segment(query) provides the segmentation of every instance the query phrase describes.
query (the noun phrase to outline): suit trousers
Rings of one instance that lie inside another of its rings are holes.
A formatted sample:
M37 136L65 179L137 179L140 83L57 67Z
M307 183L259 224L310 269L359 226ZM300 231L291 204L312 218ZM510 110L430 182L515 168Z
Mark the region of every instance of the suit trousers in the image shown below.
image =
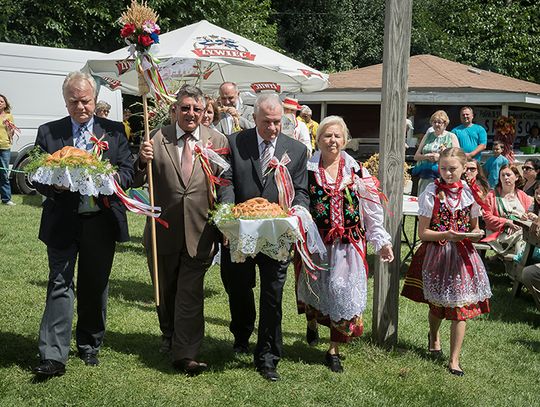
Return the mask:
M211 264L211 259L205 260L194 259L185 251L168 255L158 255L158 265L160 296L160 304L157 310L160 328L164 337L171 338L171 350L173 362L184 358L196 359L204 337L204 276ZM149 269L152 270L151 257L149 252L147 254Z
M260 311L257 342L254 352L254 363L257 369L270 368L276 368L282 354L282 303L283 289L286 279L286 274L289 262L279 262L263 254L259 254L254 258L249 258L243 263L232 263L228 279L228 288L231 317L231 331L235 337L235 343L247 344L253 330L256 314L255 310L253 288L255 284L255 266L259 266L260 276L260 302L259 307Z
M51 359L65 364L68 359L71 337L75 293L74 274L75 266L78 256L78 267L76 295L77 299L77 312L76 341L78 352L82 354L97 354L102 344L105 331L109 278L113 261L116 242L115 237L114 223L106 213L100 212L90 217L81 216L79 237L75 242L66 248L59 249L48 246L47 250L50 270L45 308L39 331L39 351L42 360Z

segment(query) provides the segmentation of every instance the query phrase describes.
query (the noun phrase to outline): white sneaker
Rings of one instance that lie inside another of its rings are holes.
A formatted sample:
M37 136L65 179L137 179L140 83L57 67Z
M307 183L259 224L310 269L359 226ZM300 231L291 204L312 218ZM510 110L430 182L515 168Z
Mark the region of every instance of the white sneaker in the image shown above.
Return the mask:
M13 201L9 200L11 201L3 202L2 203L9 206L14 206L16 205Z

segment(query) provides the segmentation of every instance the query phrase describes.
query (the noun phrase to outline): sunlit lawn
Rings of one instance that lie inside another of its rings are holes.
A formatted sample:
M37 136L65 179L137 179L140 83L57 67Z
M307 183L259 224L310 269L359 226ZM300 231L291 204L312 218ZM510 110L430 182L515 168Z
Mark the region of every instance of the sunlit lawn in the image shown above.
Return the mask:
M111 279L108 324L100 365L95 368L86 367L72 352L65 376L42 382L35 382L30 370L37 361L37 332L44 305L48 269L44 245L36 239L40 215L39 198L15 196L16 207L0 206L0 279L0 405L92 405L265 406L366 405L419 406L540 406L540 350L539 315L529 294L525 292L517 299L511 299L511 282L502 272L490 275L493 290L492 313L474 320L468 324L461 364L467 375L461 379L446 373L444 361L432 361L426 353L427 307L400 297L398 346L388 353L371 343L371 304L365 315L366 332L364 337L343 348L345 374L333 374L322 364L329 332L322 328L323 343L312 349L305 344L305 320L296 314L293 278L291 272L286 287L284 306L284 358L278 367L283 379L277 383L266 383L254 370L249 356L235 357L231 351L232 337L228 329L229 315L226 296L222 287L217 266L211 267L206 280L206 337L201 356L211 367L210 372L191 378L175 372L166 357L159 353L160 335L153 303L153 293L141 244L143 218L130 216L132 242L118 246ZM447 356L449 351L449 323L444 323L442 328L443 348Z

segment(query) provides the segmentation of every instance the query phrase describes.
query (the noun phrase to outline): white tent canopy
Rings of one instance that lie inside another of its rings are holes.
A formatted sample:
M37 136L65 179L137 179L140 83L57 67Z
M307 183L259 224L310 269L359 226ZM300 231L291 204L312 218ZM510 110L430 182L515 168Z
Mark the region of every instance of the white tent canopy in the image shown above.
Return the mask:
M203 20L194 24L160 35L160 43L152 46L150 53L160 61L159 70L165 82L173 80L189 83L199 86L206 93L215 92L223 81L235 82L241 91L252 92L266 89L289 93L312 92L324 89L328 86L328 75L270 49ZM118 89L127 94L138 94L138 80L133 58L129 54L129 48L125 47L94 60L89 60L83 70L102 79L101 83L112 89Z

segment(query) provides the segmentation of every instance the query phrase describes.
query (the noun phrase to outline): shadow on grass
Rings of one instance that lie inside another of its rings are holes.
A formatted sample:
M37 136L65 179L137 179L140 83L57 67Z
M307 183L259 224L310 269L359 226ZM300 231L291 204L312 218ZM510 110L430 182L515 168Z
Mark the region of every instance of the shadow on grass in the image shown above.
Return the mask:
M0 367L8 367L16 365L25 370L31 370L32 366L31 363L36 363L37 347L37 342L35 338L33 338L10 332L0 331Z
M172 367L172 360L170 355L163 354L158 352L161 342L161 336L142 333L122 333L108 330L106 339L105 346L116 352L132 355L137 355L140 361L149 368L157 370L164 373L177 374L179 372ZM245 368L251 366L252 357L248 355L236 356L233 352L231 342L227 340L206 336L203 341L199 359L208 363L211 371L221 371L238 368Z
M540 341L537 341L521 340L522 339L514 341L514 343L517 343L523 346L532 352L539 353L540 353Z
M141 236L131 236L130 241L116 244L116 253L135 253L140 255L146 259L146 253L145 249L143 245L143 240Z
M150 282L150 276L148 282L144 282L129 280L110 279L109 284L110 284L109 295L110 298L120 299L129 302L143 302L153 307L154 305L154 289ZM208 299L220 294L218 291L208 287L204 287L204 298ZM147 309L145 304L144 310Z
M512 295L512 282L508 276L503 274L490 274L489 278L492 284L492 297L490 301L491 310L489 315L489 319L498 320L511 323L526 323L536 328L540 327L540 317L535 310L535 305L531 296L527 293L523 293L515 299Z

